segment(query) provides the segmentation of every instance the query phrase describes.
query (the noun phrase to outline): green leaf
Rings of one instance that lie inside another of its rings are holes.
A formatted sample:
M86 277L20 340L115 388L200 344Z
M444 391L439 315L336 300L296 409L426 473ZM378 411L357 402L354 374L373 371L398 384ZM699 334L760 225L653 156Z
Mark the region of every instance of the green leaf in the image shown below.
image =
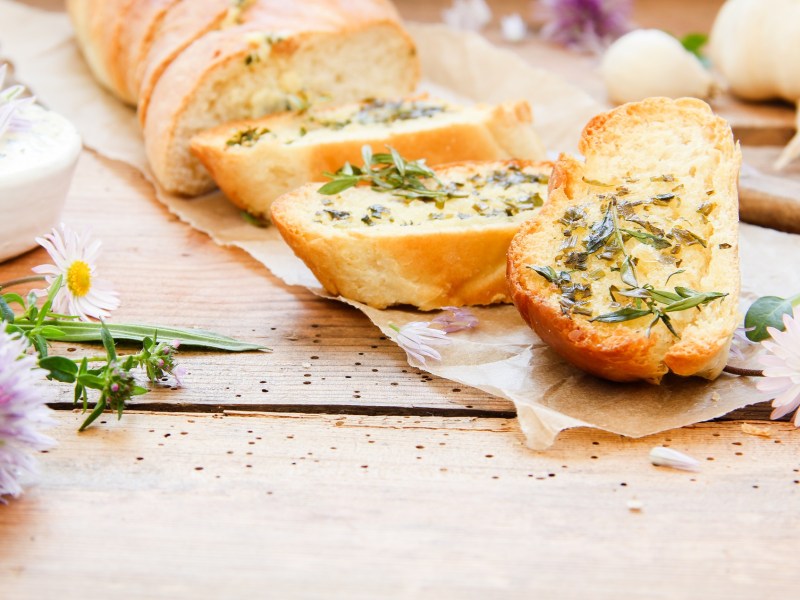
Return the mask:
M108 356L109 363L115 361L117 357L115 343L113 338L105 323L101 322L100 327L101 339Z
M751 305L746 314L744 324L746 329L751 329L745 333L750 341L759 342L770 337L766 327L773 327L780 331L784 331L783 314L791 315L793 311L791 302L786 299L774 296L766 296L758 299Z
M20 295L16 293L9 292L2 295L2 297L8 304L14 303L18 304L24 309L26 308L26 304L24 298Z
M136 396L145 394L149 392L149 390L143 387L139 386L134 386L131 392L131 396Z
M52 379L66 383L71 383L75 382L78 366L74 361L65 357L57 356L49 356L39 360L39 366L49 372L46 378Z
M613 216L611 206L608 207L602 220L593 225L589 234L584 242L588 253L594 253L605 245L609 237L614 233L615 229Z
M552 283L555 283L558 277L555 270L549 266L542 266L528 265L528 268L534 271Z
M47 317L55 297L59 290L61 289L63 281L63 276L59 275L50 286L46 300L42 306L38 315L36 318L36 325L38 326L42 325L43 321Z
M713 301L713 300L727 296L727 294L717 292L699 293L695 292L695 295L687 297L679 301L674 302L661 309L664 312L672 312L685 310Z
M241 341L214 333L206 331L165 327L160 325L136 324L107 324L106 327L113 338L118 341L129 341L142 342L145 337L153 335L156 330L162 339L177 340L183 345L199 348L237 352L260 350L270 350L263 346ZM100 323L53 320L48 320L47 324L58 328L64 335L58 340L68 342L91 342L102 341ZM33 328L32 324L17 320L15 326L19 326L21 331L29 331Z
M57 340L64 337L64 331L56 327L49 325L44 325L38 329L38 332L48 340Z
M650 233L643 232L622 228L620 230L641 242L651 246L657 249L662 249L670 247L671 243L664 238Z
M634 320L653 313L649 310L626 307L610 313L607 313L590 319L591 322L597 321L599 322L614 323Z
M14 322L15 318L15 314L6 301L4 297L0 296L0 321L5 321L10 324Z
M40 358L45 358L48 354L47 341L43 336L39 334L34 335L30 336L31 341L38 354Z
M320 187L317 191L317 193L325 195L335 195L355 186L360 180L360 178L356 176L351 177L343 177L329 182Z
M79 432L83 431L87 428L102 414L106 407L106 401L105 397L101 396L92 412L86 419L80 427Z
M626 256L624 260L621 264L620 273L622 282L632 287L637 287L639 286L634 269L632 260L630 256Z
M93 389L102 390L105 386L105 378L95 375L88 373L79 373L77 379L78 383L88 388Z
M655 301L664 304L670 304L677 301L680 301L682 297L675 293L665 290L649 289L649 293L651 298Z
M708 35L703 33L696 33L689 33L679 40L686 50L701 59L703 58L701 51L708 41Z
M249 224L259 228L267 228L269 225L269 221L252 214L246 211L241 211L240 216Z
M393 162L397 170L401 177L405 177L405 167L406 169L405 161L399 154L395 148L389 147Z

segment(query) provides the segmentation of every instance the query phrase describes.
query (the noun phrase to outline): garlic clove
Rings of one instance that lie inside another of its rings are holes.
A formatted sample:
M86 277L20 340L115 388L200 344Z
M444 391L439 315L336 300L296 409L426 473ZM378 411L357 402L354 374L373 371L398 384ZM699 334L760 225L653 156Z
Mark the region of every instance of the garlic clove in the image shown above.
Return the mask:
M684 49L680 41L660 30L650 29L639 29L624 35L611 45L604 55L601 66L601 73L611 100L616 103L631 102L654 96L664 96L674 98L689 96L703 98L708 98L714 87L714 81L711 75L694 55Z
M783 170L790 163L799 157L800 157L800 99L797 103L796 122L796 134L788 143L779 156L774 165L774 169L777 171Z

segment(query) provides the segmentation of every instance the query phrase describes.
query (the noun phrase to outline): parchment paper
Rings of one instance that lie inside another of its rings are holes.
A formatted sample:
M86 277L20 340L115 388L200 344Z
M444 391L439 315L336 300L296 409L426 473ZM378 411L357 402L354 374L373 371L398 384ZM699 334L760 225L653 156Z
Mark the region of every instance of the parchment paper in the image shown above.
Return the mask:
M635 438L717 417L760 400L752 380L724 375L714 382L668 377L660 387L647 384L615 384L599 380L570 367L544 345L524 323L513 306L474 308L481 324L474 330L450 335L451 345L442 348L443 361L413 366L513 401L529 446L538 450L548 447L562 429L580 426L595 427ZM29 85L43 104L65 115L78 127L87 146L108 157L129 163L149 176L139 130L133 111L124 107L94 83L77 50L67 18L63 13L46 13L5 0L0 0L0 52L15 63L17 79ZM495 102L524 98L532 104L538 130L549 151L573 151L585 122L600 110L589 96L545 70L533 68L512 53L494 47L477 35L451 31L441 26L411 24L410 29L418 45L423 66L424 89L467 101ZM308 269L291 252L273 228L261 229L246 223L220 192L189 201L169 196L156 186L157 197L183 220L212 237L218 244L242 247L289 285L302 285L321 295L325 293ZM763 294L790 295L800 290L800 272L781 268L788 256L800 256L800 237L743 224L741 231L743 306ZM339 297L365 313L387 335L391 334L388 324L431 319L429 314L403 310L377 310Z

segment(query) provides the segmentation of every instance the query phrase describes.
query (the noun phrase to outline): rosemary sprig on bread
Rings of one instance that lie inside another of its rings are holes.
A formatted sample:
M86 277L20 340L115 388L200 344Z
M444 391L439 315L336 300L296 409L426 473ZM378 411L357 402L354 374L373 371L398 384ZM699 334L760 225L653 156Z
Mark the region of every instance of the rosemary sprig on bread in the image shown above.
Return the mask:
M584 130L579 148L586 161L562 155L555 165L550 186L550 200L536 216L522 226L509 251L508 278L514 301L523 317L543 339L565 358L590 373L617 381L643 379L657 384L667 372L715 378L723 369L738 318L737 299L739 288L737 175L741 156L726 122L714 115L706 103L691 99L674 100L655 98L622 106L594 118Z
M319 183L308 184L277 199L272 208L273 222L292 249L308 265L329 293L362 302L377 308L405 304L428 310L449 306L482 305L510 301L505 279L506 253L511 240L523 221L536 213L545 202L552 164L513 160L458 163L432 168L421 162L404 160L398 153L374 154L365 152L365 168L341 168L336 179L321 188Z
M388 147L389 153L373 154L371 146L365 144L362 148L363 168L355 167L348 162L334 173L324 173L331 181L316 190L322 195L335 195L361 183L368 183L372 190L381 193L390 193L395 196L410 199L437 200L437 207L442 209L445 198L466 197L467 193L459 192L455 183L447 186L437 177L435 171L425 164L425 159L408 161L399 154L395 148Z

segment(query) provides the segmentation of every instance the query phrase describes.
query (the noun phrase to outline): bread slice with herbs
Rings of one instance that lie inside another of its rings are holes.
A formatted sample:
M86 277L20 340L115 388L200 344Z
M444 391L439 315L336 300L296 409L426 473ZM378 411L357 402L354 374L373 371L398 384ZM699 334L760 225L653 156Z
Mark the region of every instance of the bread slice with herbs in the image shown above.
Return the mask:
M579 147L585 161L562 155L556 163L550 183L550 202L519 230L512 243L508 254L508 280L514 301L524 319L555 351L580 368L601 377L617 381L645 380L657 384L668 371L685 376L696 375L712 379L719 375L726 362L732 336L738 321L737 301L739 292L737 179L741 156L728 124L700 100L653 98L622 106L594 118L584 129Z
M510 301L505 278L505 258L509 243L522 222L536 212L545 203L547 184L552 164L517 161L461 162L431 170L419 161L407 162L396 153L371 155L368 150L365 163L370 169L345 166L332 181L321 188L319 183L308 184L277 199L271 208L273 221L286 241L329 292L379 308L395 305L412 305L425 311L448 306L483 305Z
M199 134L192 139L191 148L229 199L239 207L257 216L269 218L269 207L275 198L307 182L324 180L323 173L334 171L346 161L355 163L360 159L362 146L366 144L379 148L390 146L409 159L425 157L429 165L466 160L491 160L513 158L539 160L544 158L544 150L533 128L530 106L523 101L493 106L460 106L437 99L422 96L396 100L373 99L341 105L318 105L299 112L282 113L255 120L243 121L221 126Z
M307 3L291 3L261 0L257 5L274 6L275 10L262 12L263 17L253 22L212 31L195 40L169 63L152 89L144 118L145 149L153 174L167 191L190 196L210 191L215 184L206 170L189 150L190 140L199 132L227 122L263 116L291 108L290 99L301 96L312 102L349 102L372 96L386 97L407 95L415 87L419 74L419 63L414 43L400 22L396 11L388 0L317 0Z

